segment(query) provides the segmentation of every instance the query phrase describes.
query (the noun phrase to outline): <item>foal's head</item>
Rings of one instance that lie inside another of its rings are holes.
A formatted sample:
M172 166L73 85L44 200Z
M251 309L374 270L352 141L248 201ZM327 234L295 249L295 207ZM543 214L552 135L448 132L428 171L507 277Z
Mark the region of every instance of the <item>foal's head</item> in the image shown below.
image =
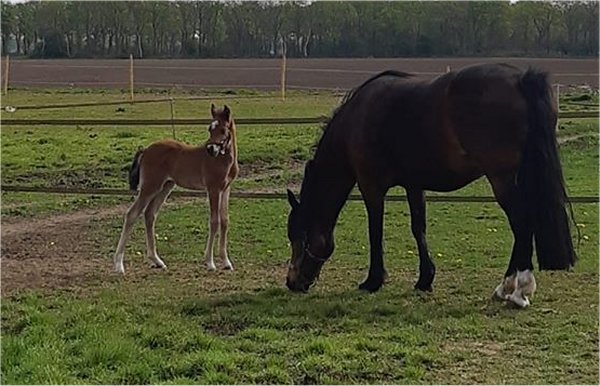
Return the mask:
M228 106L224 105L223 109L217 109L214 104L211 104L211 113L213 120L208 127L210 137L206 145L207 152L214 157L224 154L231 148L231 133L232 127L231 112Z

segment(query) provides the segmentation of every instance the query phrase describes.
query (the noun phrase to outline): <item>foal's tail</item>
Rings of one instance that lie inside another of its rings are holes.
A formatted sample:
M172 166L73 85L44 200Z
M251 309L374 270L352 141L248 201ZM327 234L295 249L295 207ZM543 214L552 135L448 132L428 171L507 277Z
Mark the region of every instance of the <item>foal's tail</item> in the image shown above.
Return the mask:
M140 178L140 160L143 153L143 149L139 149L134 155L131 167L129 171L129 182L130 190L136 191L138 187Z
M530 69L521 78L520 87L528 106L528 129L527 140L522 157L522 162L517 177L517 184L524 197L533 230L538 261L540 269L568 269L574 265L577 257L574 251L570 230L570 221L567 211L569 202L565 187L556 139L556 131L557 113L550 84L546 73Z

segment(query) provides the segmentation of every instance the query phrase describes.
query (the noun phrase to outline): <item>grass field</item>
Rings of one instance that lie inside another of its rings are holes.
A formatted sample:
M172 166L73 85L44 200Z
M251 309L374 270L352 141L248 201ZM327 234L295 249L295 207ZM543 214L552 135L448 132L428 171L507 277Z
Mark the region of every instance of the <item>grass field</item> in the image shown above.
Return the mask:
M2 193L3 228L24 227L27 231L3 237L2 279L15 281L2 286L2 383L534 383L598 383L598 204L574 205L575 217L582 237L578 249L580 260L574 272L537 272L538 289L531 308L522 311L490 300L491 291L502 277L508 261L512 240L506 219L496 204L428 204L428 240L438 271L432 295L415 293L412 288L417 276L418 259L409 226L409 211L404 202L386 204L385 242L386 264L391 278L379 294L363 294L356 287L366 273L368 244L365 209L360 202L349 202L343 210L336 232L337 250L309 295L290 294L283 286L289 254L285 229L288 206L284 201L233 199L231 203L230 254L237 269L233 272L206 272L201 262L207 228L207 207L203 199L172 199L157 221L158 250L169 267L166 271L151 270L144 259L143 227L138 225L126 252L126 277L111 274L111 260L121 224L123 205L132 201L130 197L57 196L17 193ZM41 186L125 187L127 168L135 148L171 135L171 128L2 127L2 183ZM250 126L238 128L242 175L234 189L283 192L286 186L298 187L303 164L309 158L320 129L316 126ZM573 138L560 147L569 191L573 196L598 194L598 121L589 119L560 120L559 136ZM296 93L286 100L246 99L228 102L236 117L265 116L312 116L330 113L340 98L327 94ZM10 117L83 117L166 118L169 106L125 105L125 113L116 113L116 106L78 110L18 111ZM10 103L16 105L117 99L121 95L114 91L87 93L76 90L56 91L14 91ZM207 117L210 102L177 102L177 117ZM177 137L193 143L206 139L206 128L177 127ZM491 194L484 180L453 194ZM68 222L80 213L91 213L83 222ZM52 226L45 226L47 218L56 219Z

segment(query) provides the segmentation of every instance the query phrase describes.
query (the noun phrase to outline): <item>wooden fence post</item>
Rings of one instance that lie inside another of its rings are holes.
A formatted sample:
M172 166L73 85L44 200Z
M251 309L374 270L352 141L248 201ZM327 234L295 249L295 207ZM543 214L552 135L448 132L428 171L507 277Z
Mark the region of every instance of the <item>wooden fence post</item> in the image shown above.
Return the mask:
M134 71L133 60L133 56L134 55L130 54L130 58L129 75L130 95L130 101L133 102L134 100Z
M8 54L6 57L5 65L4 84L4 95L7 96L8 94L9 76L10 58Z
M281 76L281 94L282 100L285 100L286 88L286 50L285 43L283 43L282 46L282 55Z

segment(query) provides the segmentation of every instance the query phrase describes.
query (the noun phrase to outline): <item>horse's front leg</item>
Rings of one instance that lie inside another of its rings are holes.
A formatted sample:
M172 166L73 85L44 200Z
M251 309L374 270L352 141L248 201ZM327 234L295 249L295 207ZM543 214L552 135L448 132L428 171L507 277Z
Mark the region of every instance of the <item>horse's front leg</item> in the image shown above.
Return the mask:
M209 215L209 233L205 253L205 258L208 270L216 270L216 267L214 263L213 252L213 247L215 238L217 233L219 229L220 221L220 216L219 212L220 206L221 192L217 189L209 189L208 194L210 210Z
M416 241L420 260L419 269L419 279L415 285L415 289L423 291L432 291L432 284L435 274L435 266L429 255L426 239L426 205L424 191L419 189L406 189L411 216L411 227L412 233Z
M223 262L224 269L229 270L233 270L233 266L228 256L227 247L228 228L229 222L228 210L229 202L230 190L230 186L221 193L220 212L220 222L219 251L221 258Z
M386 278L387 274L384 268L382 239L383 235L383 223L384 203L385 191L373 191L361 188L361 190L368 214L370 249L370 266L368 276L364 282L359 285L359 289L374 292L380 289Z

